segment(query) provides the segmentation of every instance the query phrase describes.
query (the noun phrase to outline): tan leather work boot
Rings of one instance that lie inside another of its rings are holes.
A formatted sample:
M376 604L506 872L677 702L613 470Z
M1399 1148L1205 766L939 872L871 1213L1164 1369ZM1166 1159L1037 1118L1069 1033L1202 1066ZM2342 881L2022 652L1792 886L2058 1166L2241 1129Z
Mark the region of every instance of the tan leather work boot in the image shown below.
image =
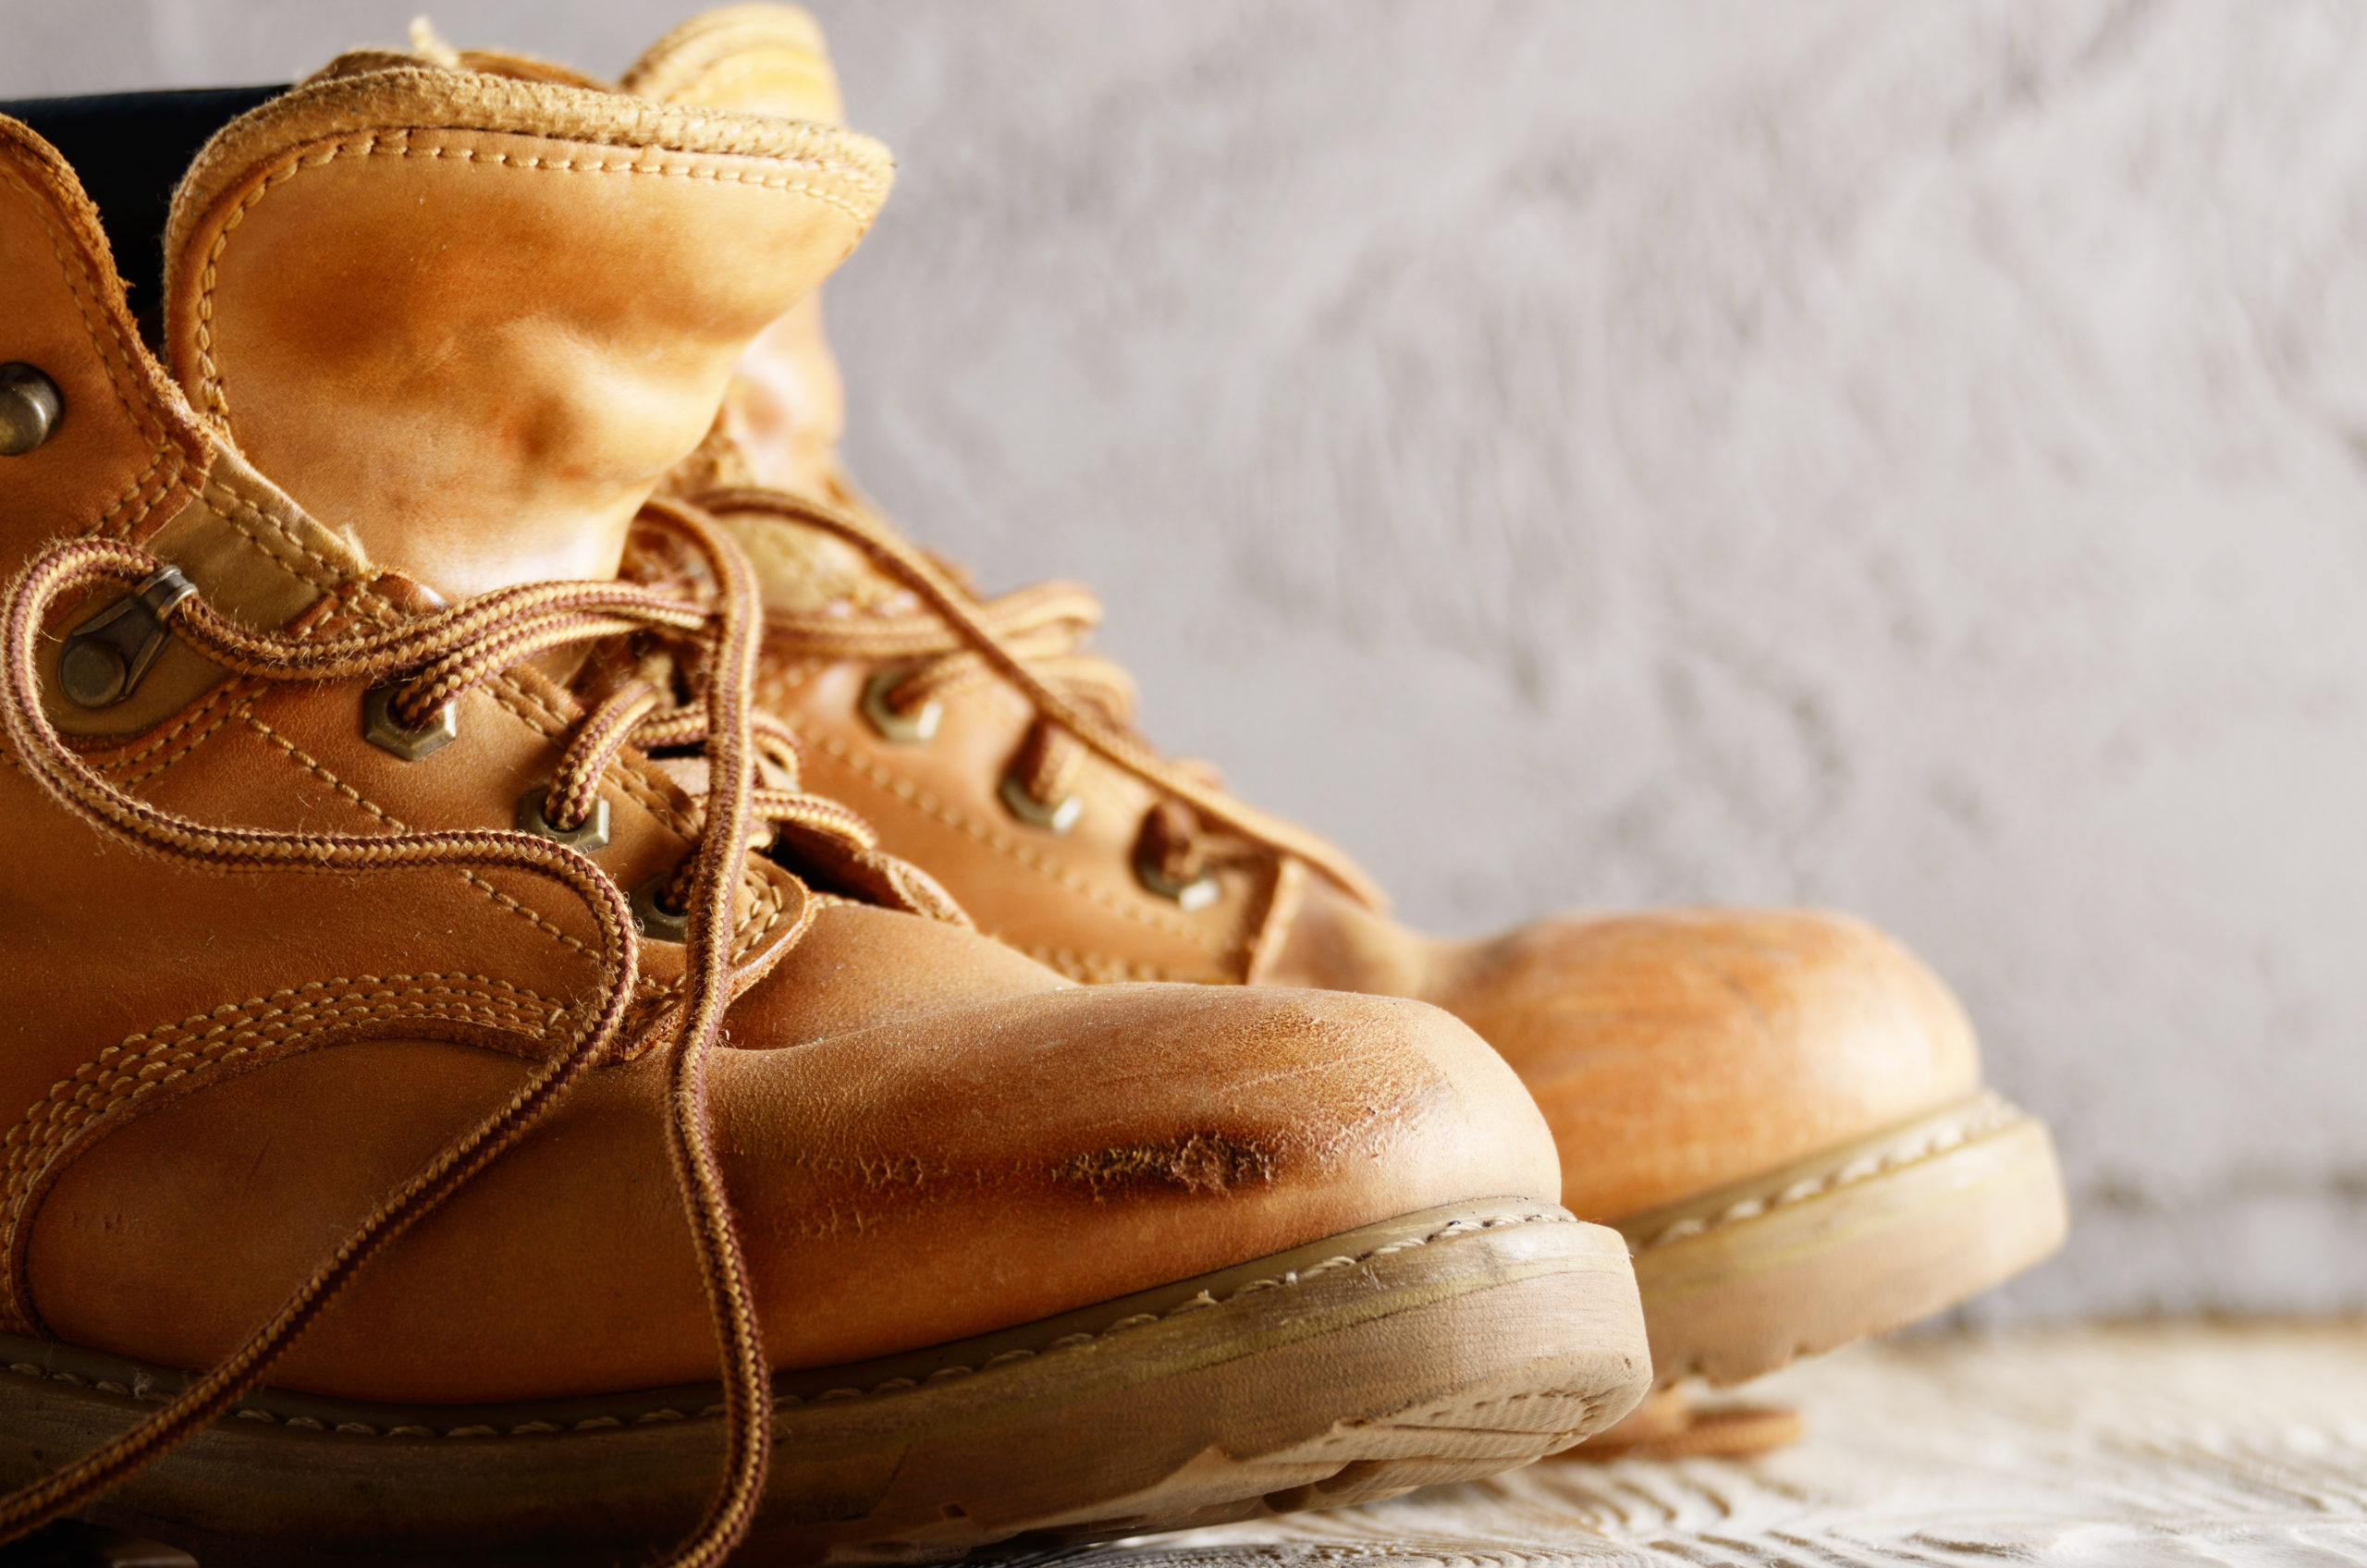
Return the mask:
M166 372L140 339L96 214L60 155L19 121L0 117L0 1540L68 1510L232 1557L627 1559L688 1536L678 1560L940 1557L1021 1534L1072 1540L1352 1501L1526 1462L1617 1418L1650 1382L1642 1325L1620 1238L1562 1211L1550 1135L1515 1077L1463 1024L1419 1004L1305 992L1078 986L983 937L845 808L797 790L750 704L761 617L747 563L697 510L644 498L707 429L736 356L852 248L885 194L889 166L875 144L835 129L652 103L390 56L351 58L215 136L178 190L165 257ZM697 568L679 593L613 580L634 520ZM688 745L705 764L697 801L644 754ZM642 679L663 655L703 670L694 689Z
M1948 990L1901 947L1858 920L1823 913L1694 910L1552 918L1486 941L1436 940L1392 922L1373 881L1332 847L1226 795L1202 768L1161 759L1126 728L1133 690L1122 669L1080 651L1100 611L1087 590L1054 582L987 600L898 535L846 479L835 454L843 410L837 373L811 299L771 326L743 361L716 435L675 482L724 517L759 567L768 616L762 701L801 736L811 776L875 822L886 845L938 876L991 934L1073 977L1306 986L1420 998L1452 1010L1497 1047L1535 1094L1561 1144L1565 1202L1622 1230L1634 1251L1660 1378L1731 1382L1941 1309L2034 1263L2059 1244L2066 1224L2059 1178L2043 1125L1983 1090L1973 1033ZM811 20L779 7L742 6L688 26L664 41L626 78L627 88L664 100L836 116L837 92Z

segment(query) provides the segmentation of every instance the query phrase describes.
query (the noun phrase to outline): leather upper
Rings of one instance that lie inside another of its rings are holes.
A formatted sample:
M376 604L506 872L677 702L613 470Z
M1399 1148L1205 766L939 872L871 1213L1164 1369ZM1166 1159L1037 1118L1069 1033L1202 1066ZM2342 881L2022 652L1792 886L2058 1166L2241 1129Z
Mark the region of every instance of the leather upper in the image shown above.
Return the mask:
M1561 915L1490 938L1452 942L1415 935L1318 888L1311 892L1271 973L1280 985L1351 986L1423 998L1458 1015L1504 1055L1539 1102L1562 1147L1564 1204L1586 1218L1623 1219L1747 1180L1971 1097L1981 1084L1975 1035L1950 990L1902 946L1859 919L1815 910L1682 910Z
M1219 897L1192 910L1149 888L1135 867L1143 822L1162 793L1140 777L1095 754L1076 773L1082 813L1065 833L1024 821L1002 800L1001 781L1025 753L1036 713L1011 684L987 679L946 698L937 733L925 742L893 739L865 715L865 687L900 658L816 657L777 636L763 673L765 702L804 738L809 778L866 814L889 846L942 880L987 932L1076 978L1290 984L1423 998L1454 1011L1502 1052L1539 1099L1561 1143L1565 1200L1586 1218L1617 1218L1761 1173L1965 1098L1979 1084L1978 1050L1959 1007L1920 962L1859 922L1814 912L1690 912L1628 917L1564 916L1478 943L1443 942L1410 930L1303 860L1209 825ZM759 336L743 358L717 435L672 481L690 494L756 482L881 522L836 459L843 400L817 309L810 299ZM766 513L730 516L764 579L768 606L781 618L908 616L911 599L840 541ZM701 103L696 73L655 72L650 89Z
M324 76L228 128L201 155L178 196L168 242L166 325L175 372L195 403L227 426L253 462L313 514L333 518L451 597L524 579L614 577L629 524L658 479L705 435L734 361L752 337L800 299L852 249L886 197L891 165L877 144L841 129L739 114L661 108L608 94L423 65Z
M119 538L182 567L213 604L264 627L399 623L446 594L595 564L572 532L613 530L705 426L738 344L849 245L860 227L811 165L845 142L802 129L607 102L584 90L404 65L334 77L230 129L202 159L176 210L171 327L178 381L139 344L93 213L53 152L0 120L0 358L39 364L67 394L58 436L0 469L0 575L66 536ZM1443 1202L1556 1191L1549 1135L1515 1078L1462 1024L1418 1004L1343 996L1135 986L1089 991L954 925L818 893L791 867L754 864L737 906L733 1006L712 1093L720 1145L775 1361L805 1366L906 1348L1044 1316ZM598 981L581 901L533 876L429 867L356 874L202 873L135 852L40 792L14 756L0 773L0 819L15 850L0 868L0 1304L15 1327L166 1364L202 1364L251 1329L381 1195L582 1026ZM681 980L681 949L649 939L632 1038L537 1131L366 1270L271 1375L291 1388L381 1399L507 1399L709 1378L715 1345L660 1129L664 1000ZM363 739L360 685L228 680L183 649L118 710L49 708L117 787L199 822L369 835L408 827L509 827L520 794L545 782L583 711L569 690L521 666L462 700L457 742L406 763ZM614 839L595 862L626 888L691 853L700 805L631 750L606 775ZM782 276L734 281L661 259L653 274L690 292L638 306L619 298L620 263L673 235L727 244L727 229L776 248ZM543 266L521 275L491 251L514 242Z

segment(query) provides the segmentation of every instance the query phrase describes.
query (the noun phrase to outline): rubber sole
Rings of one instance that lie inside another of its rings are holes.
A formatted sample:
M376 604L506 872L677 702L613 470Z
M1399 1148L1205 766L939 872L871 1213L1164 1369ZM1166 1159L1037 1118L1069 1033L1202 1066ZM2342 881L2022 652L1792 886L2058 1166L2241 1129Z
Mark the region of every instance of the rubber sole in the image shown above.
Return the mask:
M2061 1179L2046 1127L2000 1097L1986 1094L1942 1112L1747 1182L1615 1223L1631 1246L1660 1386L1691 1375L1723 1386L1771 1372L1799 1355L1819 1353L1926 1317L2035 1264L2060 1246L2068 1226Z
M1429 1211L1042 1322L857 1366L779 1374L774 1468L744 1562L938 1561L1000 1541L1063 1545L1357 1501L1504 1470L1562 1449L1626 1415L1651 1382L1644 1327L1622 1237L1547 1205L1502 1199ZM122 1486L92 1517L193 1550L209 1568L242 1562L641 1562L691 1527L719 1473L718 1391L712 1385L609 1398L468 1408L374 1405L267 1391ZM14 1486L90 1448L179 1385L180 1376L58 1344L0 1338L0 1479Z

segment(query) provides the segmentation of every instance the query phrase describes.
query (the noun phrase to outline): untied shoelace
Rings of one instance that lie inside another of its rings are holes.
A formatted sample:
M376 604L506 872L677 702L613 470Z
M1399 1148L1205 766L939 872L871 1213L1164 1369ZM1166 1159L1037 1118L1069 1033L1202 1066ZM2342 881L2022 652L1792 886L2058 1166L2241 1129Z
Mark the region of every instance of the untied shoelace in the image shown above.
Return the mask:
M1205 769L1160 755L1126 728L1134 700L1133 683L1113 662L1078 651L1081 639L1101 618L1091 592L1073 583L1046 583L983 603L935 558L860 513L771 488L721 488L698 496L704 510L720 516L761 515L817 530L858 548L882 574L920 600L925 614L897 617L772 613L767 635L782 651L825 659L912 660L885 695L892 706L908 711L992 674L1008 681L1037 714L1012 773L1036 802L1049 805L1064 796L1084 751L1095 753L1165 793L1146 818L1138 853L1172 883L1187 882L1198 871L1194 816L1315 867L1369 909L1386 912L1387 896L1370 876L1332 845L1227 794Z
M256 631L186 595L161 618L193 650L235 674L274 683L403 680L388 704L398 720L414 726L509 667L541 652L650 630L703 643L704 697L694 709L672 708L655 684L628 682L595 705L576 727L545 806L554 824L580 823L605 769L627 745L703 741L709 777L695 851L668 887L687 922L685 986L679 1035L667 1063L667 1135L718 1341L728 1438L724 1479L700 1525L667 1562L670 1568L710 1568L727 1557L754 1522L767 1471L772 1426L771 1385L745 1260L711 1142L705 1077L731 996L734 900L767 817L869 851L870 830L842 806L758 782L759 717L750 703L763 622L753 575L735 546L697 509L675 504L658 509L704 563L710 603L623 582L546 582L500 589L432 614L365 630L312 636ZM500 1109L466 1132L388 1196L239 1349L126 1433L0 1501L0 1540L13 1539L86 1503L226 1413L367 1262L460 1189L551 1113L620 1044L638 977L638 946L628 897L589 858L547 838L518 831L470 828L349 835L207 826L164 810L117 787L75 753L43 713L38 654L47 617L69 594L151 582L166 563L127 544L88 539L58 544L26 567L6 597L1 716L11 747L41 788L79 816L170 861L214 870L276 870L347 875L393 868L499 868L544 876L580 897L596 925L605 993L592 1020Z

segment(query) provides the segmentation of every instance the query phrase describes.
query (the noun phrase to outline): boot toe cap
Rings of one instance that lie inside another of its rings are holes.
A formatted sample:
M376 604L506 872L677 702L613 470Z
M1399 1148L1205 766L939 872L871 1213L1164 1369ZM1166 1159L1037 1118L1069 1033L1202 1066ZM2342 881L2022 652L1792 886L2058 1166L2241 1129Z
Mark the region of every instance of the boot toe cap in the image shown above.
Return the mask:
M1697 911L1549 920L1455 953L1435 995L1501 1050L1538 1098L1561 1145L1566 1204L1586 1218L1618 1218L1747 1179L1965 1099L1980 1088L1979 1053L1971 1028L1949 989L1906 948L1858 919L1817 911Z
M938 1020L930 1046L879 1052L859 1036L798 1051L797 1078L847 1085L847 1106L816 1139L809 1118L742 1119L766 1066L749 1052L731 1062L727 1111L752 1207L786 1213L865 1213L862 1231L841 1237L828 1284L787 1251L779 1256L779 1292L814 1299L916 1278L929 1281L930 1317L888 1336L917 1342L1043 1316L1307 1243L1366 1224L1475 1197L1556 1198L1560 1174L1551 1133L1515 1075L1466 1026L1427 1004L1331 993L1116 985L987 1006ZM860 1341L813 1344L813 1360L881 1353L879 1318L828 1309L815 1319L864 1324ZM907 1173L901 1183L877 1180L888 1169Z

